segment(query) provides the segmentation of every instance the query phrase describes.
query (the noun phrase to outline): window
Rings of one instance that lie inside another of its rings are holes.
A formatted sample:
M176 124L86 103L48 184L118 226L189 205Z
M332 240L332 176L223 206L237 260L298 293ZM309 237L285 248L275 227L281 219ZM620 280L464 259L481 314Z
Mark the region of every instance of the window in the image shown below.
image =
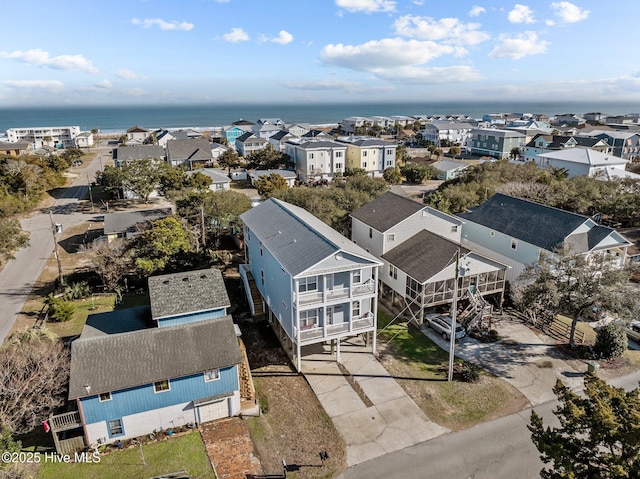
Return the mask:
M261 270L261 284L264 285L264 270Z
M300 312L300 329L308 329L313 327L318 324L318 313L316 308L311 310L303 311Z
M366 157L367 155L367 151L363 151L362 154L363 157Z
M360 301L353 301L352 304L352 318L356 318L356 317L360 316Z
M451 233L456 233L458 230L458 226L456 225L452 225L451 228Z
M168 391L170 390L170 387L169 380L163 380L154 383L154 392L157 393Z
M263 256L263 245L261 241L259 244L260 252L260 256Z
M387 241L392 242L396 241L395 240L395 235L394 233L391 233L387 234Z
M124 434L122 423L121 419L114 419L116 420L112 420L108 421L109 433L111 437L116 436Z
M103 402L110 401L112 400L111 393L109 392L105 392L107 393L101 393L99 396L99 402Z
M343 155L341 154L344 152L340 151L336 151L338 152L335 152L335 157L338 158L342 158Z
M494 237L495 236L495 232L493 231L491 231L490 234L491 237Z
M310 153L309 155L309 159L314 159L314 153Z
M342 168L342 163L336 163L335 167L337 171L338 170L341 170Z
M369 238L372 238L372 228L369 228Z
M367 163L366 161L362 163L362 167L365 168L367 167Z
M387 151L387 155L391 155L393 154L393 150L389 149Z
M353 283L361 283L362 281L362 277L361 270L357 270L353 272L353 276L352 277Z
M217 380L220 378L220 372L219 368L215 368L217 369L208 370L204 372L204 380L205 382L209 382Z
M397 279L397 268L393 265L390 264L389 267L389 276L393 278L393 279Z
M311 277L301 278L299 281L298 292L317 291L317 279L316 275Z
M512 238L511 244L511 248L512 250L516 250L517 248L517 240L513 239Z

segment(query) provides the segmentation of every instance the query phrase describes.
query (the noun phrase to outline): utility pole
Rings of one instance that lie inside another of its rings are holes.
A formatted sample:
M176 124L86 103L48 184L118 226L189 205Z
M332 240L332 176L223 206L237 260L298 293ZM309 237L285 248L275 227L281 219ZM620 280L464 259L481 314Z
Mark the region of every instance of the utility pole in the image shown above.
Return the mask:
M206 237L205 222L204 209L204 205L201 205L200 210L201 220L202 238L202 242L203 250L206 249Z
M61 233L62 231L62 225L58 224L53 221L52 211L50 209L50 218L53 238L54 246L54 250L53 250L57 263L60 285L64 287L64 280L59 253L58 252L58 244L56 238L56 234Z
M448 381L452 382L453 378L454 356L456 326L457 304L459 273L460 250L458 248L456 252L455 271L455 275L453 296L451 314L452 322L451 326L449 358L448 375Z
M91 206L91 211L94 212L94 205L92 195L91 183L90 180L89 175L87 172L87 177L89 194L90 198Z

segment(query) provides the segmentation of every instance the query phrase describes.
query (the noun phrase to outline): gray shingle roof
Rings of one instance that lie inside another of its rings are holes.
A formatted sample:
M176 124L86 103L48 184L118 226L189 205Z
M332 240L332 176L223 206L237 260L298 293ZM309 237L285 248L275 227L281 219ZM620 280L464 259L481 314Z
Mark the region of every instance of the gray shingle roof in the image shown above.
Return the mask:
M121 146L116 149L113 156L114 160L121 162L124 161L129 161L143 159L163 159L167 156L165 150L162 146L152 145L142 145L138 146Z
M393 226L424 208L424 205L410 199L391 192L387 192L365 205L353 211L351 216L380 232L385 232Z
M402 271L406 273L420 283L424 283L451 263L453 257L459 248L462 256L470 251L451 241L426 230L423 230L386 253L381 257Z
M153 383L160 380L177 378L199 373L211 369L228 367L242 362L242 360L233 323L230 315L219 318L171 327L156 328L127 333L110 335L85 339L81 338L72 342L70 374L69 400ZM87 394L86 386L91 388Z
M566 237L573 233L578 227L587 221L587 217L529 201L497 193L484 203L469 212L456 215L465 220L473 222L550 251L562 244Z
M363 263L376 264L381 264L377 259L311 214L303 209L280 200L271 198L263 203L242 214L241 218L245 224L258 239L262 242L264 247L275 257L286 271L294 277L304 272L321 261L334 256L339 251L346 252L361 258Z
M150 222L173 215L170 208L161 208L155 209L108 213L104 214L104 232L106 235L136 231L136 225L143 223Z
M205 175L210 178L214 184L219 183L230 183L231 181L228 175L223 171L219 169L213 168L199 168L199 169L188 171L187 174L192 175L199 172Z
M216 309L230 306L230 302L221 273L218 269L214 268L156 276L148 278L149 291L152 316L154 320L167 317Z
M167 149L168 155L171 161L188 160L207 160L212 159L211 145L207 139L203 138L194 138L192 139L183 139L169 140L167 143Z

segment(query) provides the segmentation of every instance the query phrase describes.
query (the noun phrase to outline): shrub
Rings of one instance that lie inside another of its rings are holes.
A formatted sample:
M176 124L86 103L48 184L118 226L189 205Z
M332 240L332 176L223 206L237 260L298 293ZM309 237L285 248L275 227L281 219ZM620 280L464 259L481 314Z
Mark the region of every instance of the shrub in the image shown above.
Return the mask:
M627 349L628 342L625 330L621 327L614 323L610 323L605 326L597 330L596 337L596 342L594 348L595 351L598 356L604 358L615 358L621 356Z
M463 378L466 382L470 382L474 383L478 381L480 377L480 368L474 364L469 363L465 363L462 369L461 374Z
M50 320L61 322L69 321L72 317L75 311L75 305L71 302L66 300L62 297L56 297L51 294L47 297L45 302L49 307L49 316Z
M81 299L89 297L91 294L91 289L89 285L86 281L82 281L67 285L64 291L64 297L66 300Z

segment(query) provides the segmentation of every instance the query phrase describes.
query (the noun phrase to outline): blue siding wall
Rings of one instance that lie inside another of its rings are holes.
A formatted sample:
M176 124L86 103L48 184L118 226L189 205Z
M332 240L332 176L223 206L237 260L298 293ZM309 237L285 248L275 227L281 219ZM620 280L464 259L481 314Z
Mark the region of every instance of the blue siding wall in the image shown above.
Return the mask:
M293 337L293 331L291 307L292 300L291 281L290 275L282 268L280 264L267 249L263 246L261 256L260 249L260 242L256 235L252 232L248 235L245 230L245 243L249 253L251 271L254 277L257 286L260 291L279 321L290 337ZM262 283L263 272L264 270L264 285Z
M165 407L228 392L230 393L239 389L237 366L221 369L219 380L205 382L203 374L199 374L170 380L170 391L155 393L152 384L119 391L112 392L110 401L99 402L99 396L93 396L81 399L85 423L89 424L101 421L114 419L133 414Z
M222 317L226 315L226 307L214 310L177 316L160 319L158 321L158 327L164 327L190 323L206 320Z

